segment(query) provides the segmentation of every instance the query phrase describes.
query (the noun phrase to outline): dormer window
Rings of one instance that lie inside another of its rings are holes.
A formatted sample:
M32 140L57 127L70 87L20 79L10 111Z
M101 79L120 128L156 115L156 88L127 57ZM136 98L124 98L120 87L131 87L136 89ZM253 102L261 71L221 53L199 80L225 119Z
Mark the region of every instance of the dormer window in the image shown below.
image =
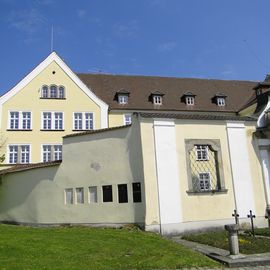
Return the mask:
M154 95L153 98L153 103L156 105L162 105L162 96L156 95Z
M65 90L64 86L51 85L51 86L44 85L41 90L41 98L48 99L65 99Z
M194 105L195 103L195 98L192 96L187 96L186 99L186 104L189 105Z
M220 106L225 106L225 98L223 97L218 97L217 100L217 105Z
M187 92L181 97L181 101L185 103L186 105L191 106L195 105L195 97L196 95L191 92Z
M153 101L151 102L155 105L162 105L163 99L164 94L158 91L154 91L156 92L151 93L149 97L149 101Z
M114 99L115 100L120 104L123 105L128 104L129 97L130 93L124 89L119 90L121 91L116 92Z
M120 95L119 93L118 98L118 103L121 104L127 104L128 102L128 95Z
M218 93L212 98L212 102L216 104L217 106L222 107L226 106L226 97L228 97L224 94L222 93Z

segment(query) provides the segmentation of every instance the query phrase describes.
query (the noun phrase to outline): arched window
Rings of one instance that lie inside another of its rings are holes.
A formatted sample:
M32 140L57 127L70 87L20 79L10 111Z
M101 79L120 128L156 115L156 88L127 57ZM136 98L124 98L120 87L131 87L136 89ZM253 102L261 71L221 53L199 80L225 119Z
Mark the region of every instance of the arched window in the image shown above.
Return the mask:
M47 87L46 85L42 87L42 98L48 98L48 85Z
M50 86L50 98L57 98L57 87L55 85L51 85L53 86Z
M58 98L62 99L65 98L65 88L62 86L60 86L58 90Z

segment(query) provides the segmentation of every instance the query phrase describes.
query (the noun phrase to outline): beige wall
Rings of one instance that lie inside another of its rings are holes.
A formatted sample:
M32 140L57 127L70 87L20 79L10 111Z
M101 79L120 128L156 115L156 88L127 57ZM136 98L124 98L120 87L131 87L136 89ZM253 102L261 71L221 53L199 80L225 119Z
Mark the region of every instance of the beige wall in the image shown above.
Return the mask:
M64 158L61 166L32 170L9 174L3 177L0 187L0 220L7 220L20 222L39 223L144 223L145 215L144 180L142 165L142 159L138 134L138 130L133 132L131 127L127 128L84 136L77 136L64 139ZM64 192L66 188L75 188L84 187L84 194L85 200L83 204L65 204L65 199ZM118 203L117 184L128 184L128 203ZM142 203L134 203L132 196L132 182L140 182L142 186ZM113 185L113 202L102 202L102 185ZM89 203L88 186L97 186L98 190L98 203Z
M207 221L212 220L227 220L232 219L232 214L235 207L231 169L226 127L226 123L219 121L205 121L175 120L175 127L178 163L179 165L179 180L180 184L181 204L183 222ZM224 193L192 194L188 194L188 181L186 156L185 139L212 139L220 141L222 163L225 185L225 187L228 191ZM146 225L153 225L159 222L158 203L156 180L156 172L155 153L153 127L153 119L142 119L141 126L143 157L145 172L145 188L147 196L146 211ZM256 205L256 211L259 216L264 216L265 202L261 170L257 154L257 149L252 139L252 134L254 130L253 126L246 127L247 133L248 145L254 189L254 194Z
M62 69L56 62L52 62L26 86L13 97L3 104L2 109L1 139L4 146L1 150L5 150L8 144L31 144L31 162L41 162L41 144L62 144L62 136L72 133L73 125L73 112L94 112L94 128L96 129L100 128L101 119L100 118L100 107L87 96ZM7 131L9 115L9 111L32 111L32 131ZM44 111L59 111L64 112L64 131L41 131L41 113ZM50 84L63 85L66 90L66 99L40 99L42 85L52 85ZM55 74L51 73L55 70Z

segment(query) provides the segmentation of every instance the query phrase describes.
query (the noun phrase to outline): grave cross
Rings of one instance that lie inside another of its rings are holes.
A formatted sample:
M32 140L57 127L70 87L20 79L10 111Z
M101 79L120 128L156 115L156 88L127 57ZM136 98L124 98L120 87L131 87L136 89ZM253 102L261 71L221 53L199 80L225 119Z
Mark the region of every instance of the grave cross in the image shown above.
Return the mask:
M255 236L254 227L253 219L257 217L256 216L252 214L252 210L248 211L250 212L250 214L246 216L251 219L251 225L253 237Z
M239 225L239 215L236 209L235 209L233 214L232 215L235 219L235 223Z

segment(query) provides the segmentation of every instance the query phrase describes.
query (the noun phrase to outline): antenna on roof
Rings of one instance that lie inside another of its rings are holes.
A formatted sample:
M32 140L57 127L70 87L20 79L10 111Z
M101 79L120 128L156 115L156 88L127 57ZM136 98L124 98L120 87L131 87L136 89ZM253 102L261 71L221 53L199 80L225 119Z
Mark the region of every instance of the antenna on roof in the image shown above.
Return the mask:
M53 40L54 42L53 38L54 38L53 26L52 24L51 31L51 52L53 52Z
M243 41L245 44L248 50L259 63L269 70L270 68L266 63L261 60L255 52L249 45L248 40L244 39Z

